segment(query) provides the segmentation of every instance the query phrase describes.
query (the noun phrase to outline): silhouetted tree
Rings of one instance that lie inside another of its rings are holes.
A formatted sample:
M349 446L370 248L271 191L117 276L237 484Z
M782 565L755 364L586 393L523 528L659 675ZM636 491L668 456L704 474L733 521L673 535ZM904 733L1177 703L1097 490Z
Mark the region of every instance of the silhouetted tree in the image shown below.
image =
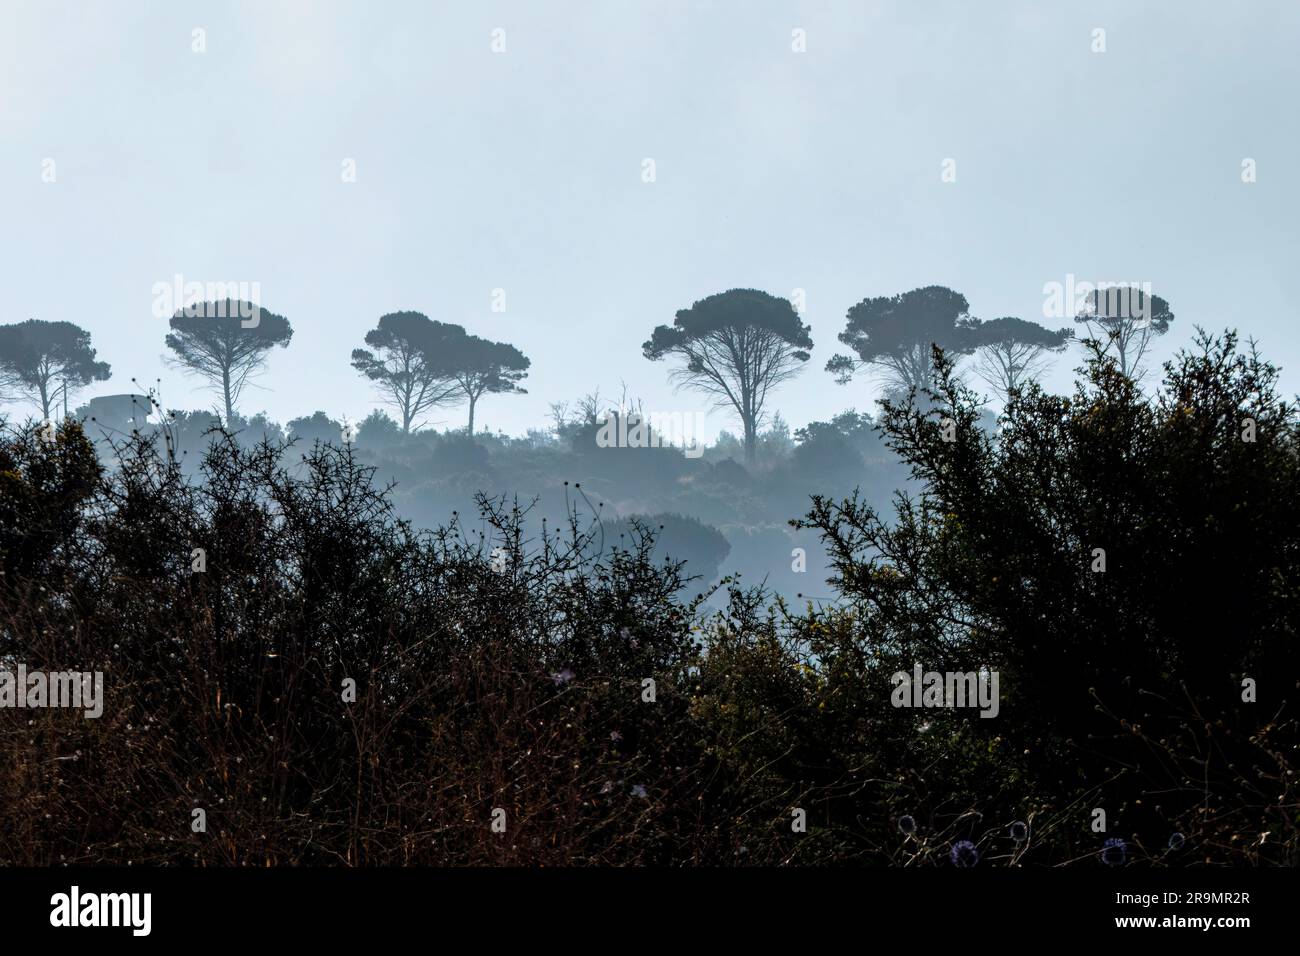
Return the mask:
M278 443L285 440L285 430L277 423L270 420L265 412L260 412L247 419L237 413L229 430L236 431L236 438L244 446L251 447L264 441Z
M65 407L68 394L95 381L107 380L110 376L110 365L96 360L96 351L91 345L90 333L70 322L30 320L0 327L0 386L25 394L40 404L43 418L48 421L51 417L51 406L58 391L62 389Z
M287 425L287 430L291 438L310 444L317 441L338 446L343 443L343 424L332 419L324 412L319 410L310 415L291 420Z
M899 654L900 671L918 660L939 671L985 667L1000 672L1004 697L995 732L971 722L990 738L1035 740L1033 773L1048 787L1092 787L1116 766L1132 768L1129 778L1110 787L1112 801L1159 793L1161 807L1136 809L1132 825L1163 830L1170 816L1195 813L1205 791L1222 793L1245 813L1269 815L1277 798L1246 793L1247 741L1271 729L1272 717L1242 704L1243 675L1280 675L1288 690L1300 664L1295 624L1300 612L1300 577L1296 530L1300 525L1300 413L1277 393L1278 371L1228 333L1216 339L1201 332L1194 347L1167 364L1164 385L1152 401L1095 341L1084 379L1071 397L1047 395L1035 385L1012 395L997 442L977 428L982 401L952 376L952 363L939 353L930 407L885 403L883 431L923 487L918 496L898 495L894 514L885 516L853 497L838 502L818 495L802 526L821 530L836 573L832 581L853 613L855 640ZM1135 724L1116 734L1116 715L1132 715ZM1217 724L1219 729L1211 746L1195 737ZM978 737L963 744L969 752L986 746Z
M869 453L879 455L882 442L876 423L869 416L850 409L840 413L828 422L813 421L795 431L796 445L791 456L791 463L795 472L805 481L812 479L820 487L853 486L861 481L865 465L865 456Z
M403 440L403 433L396 422L381 410L375 409L358 424L357 442L359 447L365 447L375 449L388 449L399 447Z
M1014 317L1005 317L986 321L974 320L972 326L977 348L976 374L1005 400L1012 390L1019 390L1031 379L1040 375L1047 365L1047 354L1063 351L1072 337L1072 329L1050 330L1039 324Z
M426 411L454 399L463 386L448 375L449 344L464 334L460 327L433 321L419 312L408 311L386 314L380 318L377 326L366 334L365 341L375 352L364 349L353 350L351 358L352 365L377 385L386 402L399 412L401 428L405 434L418 425L417 418Z
M712 396L717 406L732 409L742 421L746 462L752 464L755 459L755 441L769 391L799 373L813 346L809 330L788 300L754 289L734 289L699 300L690 308L677 311L673 326L659 325L643 345L643 355L652 361L671 356L684 363L671 374L676 382Z
M766 457L772 462L776 462L788 457L795 447L795 443L789 425L778 411L772 417L767 429L759 437L759 444L763 447Z
M1147 372L1141 363L1154 337L1166 334L1174 317L1167 301L1133 285L1113 285L1092 292L1086 299L1084 306L1075 317L1075 321L1086 326L1091 337L1102 345L1105 350L1114 355L1120 372L1139 382Z
M170 319L171 332L166 336L166 344L175 354L173 364L193 372L208 380L212 388L223 397L226 422L234 420L234 406L250 377L264 369L266 355L274 346L287 347L293 333L289 321L252 303L223 300L196 304L179 311Z
M456 402L467 401L469 408L467 434L473 435L476 403L485 394L526 394L526 390L517 385L526 375L531 363L516 347L507 343L495 342L468 334L460 326L451 326L446 338L443 364L447 377L454 383L452 396Z
M888 389L923 392L930 386L932 377L932 348L937 345L950 355L968 354L976 347L969 330L974 320L969 317L967 299L961 294L942 286L928 286L897 295L865 299L848 310L846 329L837 336L840 342L854 350L853 356L837 354L828 361L826 370L835 374L840 384L848 384L855 372L866 367L875 367L883 371Z

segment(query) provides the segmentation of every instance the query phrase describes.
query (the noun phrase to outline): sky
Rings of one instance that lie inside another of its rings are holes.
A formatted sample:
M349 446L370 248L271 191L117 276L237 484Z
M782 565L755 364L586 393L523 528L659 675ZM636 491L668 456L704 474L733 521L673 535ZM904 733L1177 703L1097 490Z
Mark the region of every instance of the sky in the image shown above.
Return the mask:
M156 284L184 281L256 283L261 306L288 317L296 332L239 404L283 422L319 409L356 422L379 402L348 358L383 313L411 309L517 346L533 361L524 396L487 396L477 408L478 423L516 435L545 423L549 406L596 390L615 401L623 391L650 411L702 411L701 397L673 390L666 365L641 356L649 332L701 297L739 286L804 297L815 348L804 372L771 399L792 426L873 405L880 388L868 379L841 386L824 369L852 304L937 283L964 293L978 318L1015 315L1060 328L1069 320L1043 317L1046 283L1076 280L1149 282L1177 317L1154 351L1154 365L1190 343L1194 326L1241 329L1282 369L1285 392L1300 392L1300 337L1292 285L1300 273L1299 3L1286 2L776 2L398 2L271 0L146 3L0 0L0 321L69 320L87 329L114 376L79 393L77 401L159 380L167 407L214 408L217 397L164 361L166 320L155 315ZM1069 389L1081 353L1063 355L1044 378L1052 389ZM435 412L440 427L464 425L464 408ZM724 413L710 414L708 430L737 427ZM1242 182L1243 161L1254 160L1255 182Z

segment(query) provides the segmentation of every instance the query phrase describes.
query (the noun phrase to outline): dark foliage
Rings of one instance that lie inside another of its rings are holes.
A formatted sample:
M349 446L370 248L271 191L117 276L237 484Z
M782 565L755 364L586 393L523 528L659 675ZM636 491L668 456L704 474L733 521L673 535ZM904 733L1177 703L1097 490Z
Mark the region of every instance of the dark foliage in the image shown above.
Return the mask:
M677 563L655 554L656 519L628 522L619 538L575 486L567 521L535 528L520 504L480 495L477 515L422 534L395 516L390 495L349 444L292 448L215 433L194 481L145 434L130 436L107 471L74 420L50 440L34 427L8 431L0 442L0 663L105 672L105 713L0 709L0 863L349 864L891 864L940 866L1264 864L1297 863L1296 621L1300 619L1297 410L1274 394L1275 371L1227 335L1178 358L1152 401L1100 356L1068 400L1032 389L1013 397L998 436L981 429L979 407L937 352L938 385L924 408L909 400L886 406L882 430L914 471L918 489L888 521L857 499L816 499L803 525L825 536L842 601L798 610L731 585L720 610L707 613ZM889 677L920 662L927 670L997 669L1001 676L1000 713L893 707ZM835 440L859 441L857 416L834 425ZM1107 832L1091 830L1093 808L1107 810ZM1242 700L1244 678L1257 681L1258 703ZM1095 547L1106 549L1106 571L1092 571ZM206 811L206 833L191 829L194 809Z
M1109 359L1095 353L1073 397L1050 396L1033 387L1010 402L997 438L978 429L979 402L952 377L951 361L936 352L938 383L927 412L907 402L886 406L885 430L924 488L917 498L901 495L891 522L854 500L816 500L805 523L822 531L834 557L837 589L851 602L853 626L865 643L821 652L822 664L833 672L845 655L856 664L865 653L895 662L885 669L999 670L1003 705L996 720L932 719L929 735L960 737L969 752L1004 757L1021 769L1000 779L1015 782L1016 800L1041 799L1044 812L1063 813L1073 799L1104 810L1136 830L1135 845L1164 846L1168 833L1198 826L1206 856L1250 848L1252 858L1282 861L1296 852L1295 699L1300 663L1296 629L1300 618L1300 478L1296 407L1276 396L1276 370L1228 334L1218 340L1200 334L1195 350L1168 364L1163 391L1147 401ZM1245 678L1258 682L1258 702L1243 701Z

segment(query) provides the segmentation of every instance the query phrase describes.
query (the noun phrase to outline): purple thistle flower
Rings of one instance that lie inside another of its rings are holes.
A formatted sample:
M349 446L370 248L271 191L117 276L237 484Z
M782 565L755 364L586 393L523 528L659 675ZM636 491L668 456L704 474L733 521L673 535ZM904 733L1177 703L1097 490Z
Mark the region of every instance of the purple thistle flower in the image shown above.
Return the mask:
M1103 844L1101 855L1102 862L1109 866L1122 866L1126 860L1126 844L1121 838L1108 838Z
M905 835L912 835L916 830L916 822L912 816L906 814L899 817L897 823L899 830Z
M1021 821L1016 821L1011 824L1009 829L1010 837L1016 842L1023 842L1027 840L1029 833L1029 828L1027 824Z
M979 853L974 843L967 840L961 840L954 844L950 852L950 859L954 866L966 868L975 866L979 860Z
M557 686L564 686L573 680L575 675L570 669L566 667L560 671L551 674L551 678Z

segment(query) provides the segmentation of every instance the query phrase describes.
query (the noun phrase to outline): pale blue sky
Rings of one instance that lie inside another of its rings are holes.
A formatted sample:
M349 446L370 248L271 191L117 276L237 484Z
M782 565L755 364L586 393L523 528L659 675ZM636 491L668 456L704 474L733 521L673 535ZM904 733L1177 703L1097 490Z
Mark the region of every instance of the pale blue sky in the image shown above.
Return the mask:
M632 2L85 2L0 0L0 275L6 323L31 317L83 324L116 375L80 396L130 390L129 377L162 378L169 406L210 408L214 399L161 361L165 322L151 315L152 285L180 273L190 280L260 282L262 305L289 317L297 332L240 406L283 421L319 409L358 420L376 401L347 358L382 313L410 308L517 345L534 361L528 396L486 398L478 421L514 433L542 423L549 402L626 386L652 410L695 410L700 399L670 389L666 368L639 355L650 329L703 295L742 285L782 295L805 288L816 350L805 374L778 394L776 404L795 425L874 399L869 383L840 387L823 371L848 307L864 297L942 283L965 293L976 316L1042 319L1043 283L1078 278L1149 281L1178 316L1156 359L1189 341L1193 324L1238 326L1284 367L1287 390L1300 389L1300 338L1292 286L1300 265L1300 110L1300 4L1293 2ZM1064 388L1078 357L1070 352L1048 378ZM1258 183L1241 183L1244 157L1257 160ZM957 160L957 182L941 183L941 161ZM344 158L357 160L357 183L340 181ZM207 53L191 52L193 28L206 29ZM1095 27L1106 29L1106 53L1090 51ZM807 53L791 51L793 29L806 30ZM657 161L657 182L641 182L645 157ZM506 53L490 51L493 29L505 29ZM506 289L506 313L489 308L496 287ZM42 182L43 160L54 159L57 182ZM462 425L462 409L437 416Z

